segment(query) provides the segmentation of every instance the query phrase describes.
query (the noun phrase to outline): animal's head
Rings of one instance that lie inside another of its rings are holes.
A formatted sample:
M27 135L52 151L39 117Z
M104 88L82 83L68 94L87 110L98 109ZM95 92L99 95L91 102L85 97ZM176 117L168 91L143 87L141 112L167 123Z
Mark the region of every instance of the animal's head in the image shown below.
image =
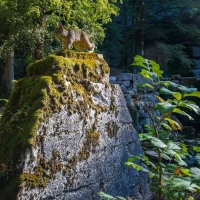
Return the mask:
M62 34L64 30L64 29L61 23L58 23L56 28L55 29L55 36L58 36Z

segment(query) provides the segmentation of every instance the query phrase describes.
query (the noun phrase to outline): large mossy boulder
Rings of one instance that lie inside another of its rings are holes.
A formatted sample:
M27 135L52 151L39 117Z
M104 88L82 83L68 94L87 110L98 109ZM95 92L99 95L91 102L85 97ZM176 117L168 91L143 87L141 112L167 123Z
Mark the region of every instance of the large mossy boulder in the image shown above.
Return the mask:
M129 114L120 87L109 85L109 68L106 62L94 53L77 53L70 51L62 52L58 55L51 55L44 59L31 64L27 68L27 77L20 80L16 83L0 122L0 199L68 199L73 200L98 199L97 192L102 190L113 195L134 196L139 199L146 195L145 199L148 199L148 188L146 184L146 177L142 174L127 167L124 164L130 154L135 155L142 153L140 145Z

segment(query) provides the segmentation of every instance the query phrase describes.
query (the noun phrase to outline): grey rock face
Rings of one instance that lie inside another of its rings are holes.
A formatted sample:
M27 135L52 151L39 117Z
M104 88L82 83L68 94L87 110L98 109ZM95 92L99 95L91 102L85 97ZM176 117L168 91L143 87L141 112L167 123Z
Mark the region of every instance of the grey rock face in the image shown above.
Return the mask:
M128 88L130 85L130 81L123 81L122 84L123 86Z
M119 81L128 81L133 80L133 74L131 73L123 73L119 75L118 78Z
M49 119L42 123L36 135L37 143L32 149L27 149L24 161L23 174L36 174L39 166L43 168L43 175L46 174L46 178L40 181L46 181L45 187L30 187L30 183L26 180L23 184L23 187L18 194L18 200L36 199L79 200L92 200L99 199L97 192L103 191L111 195L118 195L126 197L134 197L138 200L143 199L149 199L149 192L147 182L147 176L124 165L130 155L138 155L143 153L139 142L137 133L132 125L132 120L127 108L126 103L120 88L118 85L106 85L102 83L94 83L90 82L90 87L94 89L95 93L90 96L94 105L99 109L89 107L81 112L69 113L67 104L63 106L61 111L52 115ZM78 102L83 100L74 95L73 101ZM72 89L71 93L74 94Z
M111 84L116 83L117 79L117 77L113 76L111 76L109 77L110 81Z

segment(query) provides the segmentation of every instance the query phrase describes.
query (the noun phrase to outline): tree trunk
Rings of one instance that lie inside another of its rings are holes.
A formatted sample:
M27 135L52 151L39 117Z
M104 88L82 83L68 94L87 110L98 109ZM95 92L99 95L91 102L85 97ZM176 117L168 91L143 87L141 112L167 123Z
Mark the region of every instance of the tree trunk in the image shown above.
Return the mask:
M7 94L11 91L13 87L14 75L14 51L11 51L10 53L2 64L2 71L3 73L1 83L1 88L2 92Z
M143 0L141 0L141 20L140 24L141 28L140 26L141 32L141 55L144 56L144 36L145 32L144 34L145 29L144 31L145 25L145 1Z

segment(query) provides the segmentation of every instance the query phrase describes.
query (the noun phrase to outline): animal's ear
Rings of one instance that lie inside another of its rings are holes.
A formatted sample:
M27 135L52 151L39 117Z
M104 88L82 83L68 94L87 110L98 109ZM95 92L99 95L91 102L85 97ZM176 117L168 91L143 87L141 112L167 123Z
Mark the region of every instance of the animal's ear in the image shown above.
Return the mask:
M63 26L61 22L58 22L57 25L58 28L62 30L63 30Z

